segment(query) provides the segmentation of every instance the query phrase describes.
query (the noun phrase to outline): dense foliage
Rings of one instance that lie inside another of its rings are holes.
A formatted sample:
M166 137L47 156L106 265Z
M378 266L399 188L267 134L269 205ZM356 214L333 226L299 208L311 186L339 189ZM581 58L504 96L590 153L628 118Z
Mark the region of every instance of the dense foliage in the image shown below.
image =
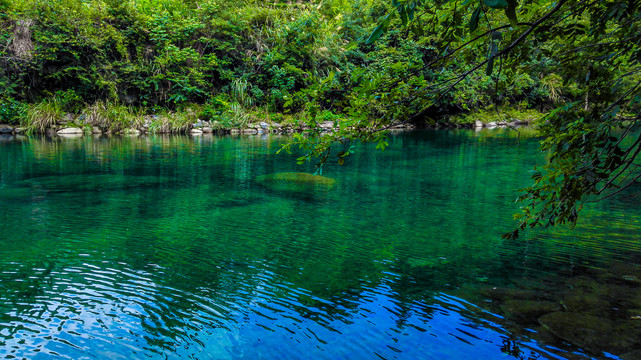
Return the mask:
M410 28L392 27L376 44L366 41L378 18L392 9L386 2L372 0L355 2L338 0L290 4L270 1L197 1L160 0L98 1L4 0L1 5L0 25L4 47L0 48L1 121L16 123L22 118L30 123L41 120L43 113L55 118L65 113L80 114L84 109L126 106L131 112L151 114L192 108L200 118L220 120L235 125L249 115L272 116L274 121L284 120L280 114L298 113L301 119L335 120L359 102L354 94L363 94L405 77L412 79L395 85L392 92L380 99L368 99L366 118L371 119L383 114L400 118L416 114L424 103L410 92L412 88L439 81L470 66L464 61L427 68L463 32L442 30L457 27L456 18L436 23L415 21ZM482 108L494 103L495 86L490 77L482 75L466 80L432 110L431 117ZM547 89L536 72L503 89L503 102L526 107L550 105L558 89ZM400 105L387 110L390 98L399 98Z
M448 1L440 2L404 1L392 0L393 8L381 20L368 39L368 44L377 40L394 27L390 19L395 18L407 25L420 9L439 35L446 38L451 34L446 48L439 48L439 56L407 77L396 76L390 85L381 83L367 91L355 92L363 105L380 101L386 105L374 127L362 127L329 136L317 143L302 142L313 153L329 153L330 145L348 138L375 139L384 147L384 137L371 137L397 119L411 119L426 113L431 113L449 99L466 93L459 87L468 81L483 85L483 72L495 86L491 95L495 104L504 104L519 94L519 83L525 78L538 77L539 85L536 90L544 89L555 106L541 122L542 150L548 152L548 163L533 172L534 184L518 199L523 203L520 226L505 237L514 238L527 227L546 226L569 222L574 224L584 203L612 195L627 187L638 185L641 178L641 165L636 161L641 150L641 37L641 14L638 1L573 1L569 0L520 2L516 0ZM441 78L425 77L424 72L436 68L441 74L451 67L452 71ZM416 32L410 25L407 36ZM484 92L471 88L474 93Z

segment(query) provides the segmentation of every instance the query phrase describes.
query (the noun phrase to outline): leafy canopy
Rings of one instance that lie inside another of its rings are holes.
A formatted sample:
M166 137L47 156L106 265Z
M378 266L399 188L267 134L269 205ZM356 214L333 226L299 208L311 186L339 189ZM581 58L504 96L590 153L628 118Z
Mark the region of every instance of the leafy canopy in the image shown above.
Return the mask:
M639 182L641 171L638 155L641 151L640 113L641 107L641 14L638 1L601 1L579 0L539 1L500 0L448 1L393 0L385 13L380 15L378 23L362 41L369 46L389 46L391 38L419 39L434 47L434 55L420 66L387 77L366 73L348 96L345 106L347 117L335 134L321 136L313 141L299 139L298 144L308 150L308 159L316 155L326 162L333 143L345 144L352 140L377 141L381 149L385 147L384 131L394 123L421 120L438 111L454 97L466 96L465 86L488 77L494 85L491 103L508 106L511 97L518 93L516 85L525 78L537 77L540 88L548 91L547 115L540 121L541 149L547 153L547 162L533 170L533 183L519 199L523 211L515 216L521 223L505 237L516 238L524 228L576 222L583 203L604 198ZM337 157L342 164L346 152L342 150Z

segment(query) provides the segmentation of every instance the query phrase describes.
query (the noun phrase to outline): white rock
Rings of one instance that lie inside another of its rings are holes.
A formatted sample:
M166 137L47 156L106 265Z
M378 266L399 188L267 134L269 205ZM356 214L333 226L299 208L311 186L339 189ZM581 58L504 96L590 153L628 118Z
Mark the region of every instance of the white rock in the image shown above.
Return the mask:
M81 129L76 127L72 127L68 128L64 128L55 132L59 135L75 135L79 134L81 135L85 132Z
M14 130L15 129L11 126L7 124L0 124L0 134L11 134Z
M129 135L136 136L141 134L141 131L135 128L128 128L123 131L124 134Z

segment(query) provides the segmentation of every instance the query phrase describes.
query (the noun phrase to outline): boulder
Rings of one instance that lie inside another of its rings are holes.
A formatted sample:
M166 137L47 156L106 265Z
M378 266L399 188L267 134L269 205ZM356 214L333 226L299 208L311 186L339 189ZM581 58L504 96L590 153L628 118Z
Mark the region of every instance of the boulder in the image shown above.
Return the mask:
M477 120L474 123L474 127L477 128L483 128L484 126L484 125L481 121Z
M60 130L56 131L57 135L80 135L84 134L84 131L82 129L75 127L71 127L67 128L64 128Z
M203 133L203 131L199 129L193 129L189 131L192 136L196 136L204 134Z
M522 324L532 324L537 323L538 318L546 314L561 310L558 302L540 300L507 300L502 304L501 308L510 319Z
M293 172L286 172L282 173L278 173L258 176L255 179L258 183L271 190L289 192L312 192L318 190L327 190L332 188L335 184L335 180L327 177L305 173Z
M260 128L264 130L268 130L269 128L269 124L263 121L259 123Z
M504 301L511 300L531 300L539 298L539 294L535 291L518 289L514 288L500 287L486 287L480 289L481 294L482 294L493 299Z
M604 351L615 354L621 354L629 352L641 345L641 332L633 321L625 321L615 322L610 319L584 313L562 312L554 312L543 316L539 318L539 323L555 335L560 338L584 349L597 354Z
M258 132L259 131L254 128L247 128L242 130L242 134L257 134Z
M638 349L624 354L619 357L623 360L641 360L641 349Z
M137 136L141 134L141 132L139 129L133 128L126 128L128 129L124 129L123 132L126 136L127 135Z
M13 127L7 124L0 124L0 134L9 134L13 133L14 129Z
M213 133L213 129L211 127L207 126L201 129L203 133Z
M102 130L97 126L93 126L92 129L92 133L95 134L102 134Z

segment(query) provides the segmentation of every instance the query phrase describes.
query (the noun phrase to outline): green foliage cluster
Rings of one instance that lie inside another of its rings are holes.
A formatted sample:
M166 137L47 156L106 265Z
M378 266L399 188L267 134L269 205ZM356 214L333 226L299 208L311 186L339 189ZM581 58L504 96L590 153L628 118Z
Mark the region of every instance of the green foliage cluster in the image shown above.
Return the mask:
M424 41L432 40L439 54L424 66L403 76L397 74L352 95L356 115L367 104L377 104L379 121L372 127L354 126L354 130L324 138L319 143L302 143L311 153L325 154L333 143L344 143L345 139L384 140L373 135L397 119L411 119L441 111L452 112L452 106L468 109L484 105L534 105L549 112L541 121L542 150L549 154L547 163L533 171L533 185L524 190L518 228L505 236L512 239L528 227L575 224L585 203L611 196L630 186L637 186L641 180L641 166L638 161L641 150L641 39L641 5L636 1L611 1L582 0L537 1L497 0L427 2L415 0L392 0L390 9L380 16L378 24L370 33L367 43L383 43L401 29L406 29L404 40L417 35ZM411 21L416 9L426 15L420 26ZM435 31L425 34L415 28L432 26Z
M97 104L129 107L135 113L151 114L197 107L203 111L197 117L240 126L259 113L296 113L313 119L322 110L352 117L351 108L360 108L363 98L370 103L360 117L372 119L382 116L401 118L418 112L424 102L411 99L413 89L437 82L466 67L464 63L432 69L426 68L448 45L456 34L441 33L441 28L452 25L448 19L438 24L413 22L410 30L399 26L414 17L412 5L400 20L390 18L377 42L367 41L379 15L393 8L382 0L302 2L232 0L228 1L129 0L125 1L19 0L1 3L0 41L9 45L0 50L0 114L3 122L17 123L22 119L32 120L25 109L42 102L44 108L54 103L67 113L79 114ZM440 115L474 110L493 103L494 83L487 75L465 81L434 111ZM537 73L503 90L509 100L542 106L548 103L548 87L541 82ZM397 79L405 79L377 99L366 97ZM398 99L399 106L387 108L390 99ZM555 87L550 98L558 98L559 90Z

